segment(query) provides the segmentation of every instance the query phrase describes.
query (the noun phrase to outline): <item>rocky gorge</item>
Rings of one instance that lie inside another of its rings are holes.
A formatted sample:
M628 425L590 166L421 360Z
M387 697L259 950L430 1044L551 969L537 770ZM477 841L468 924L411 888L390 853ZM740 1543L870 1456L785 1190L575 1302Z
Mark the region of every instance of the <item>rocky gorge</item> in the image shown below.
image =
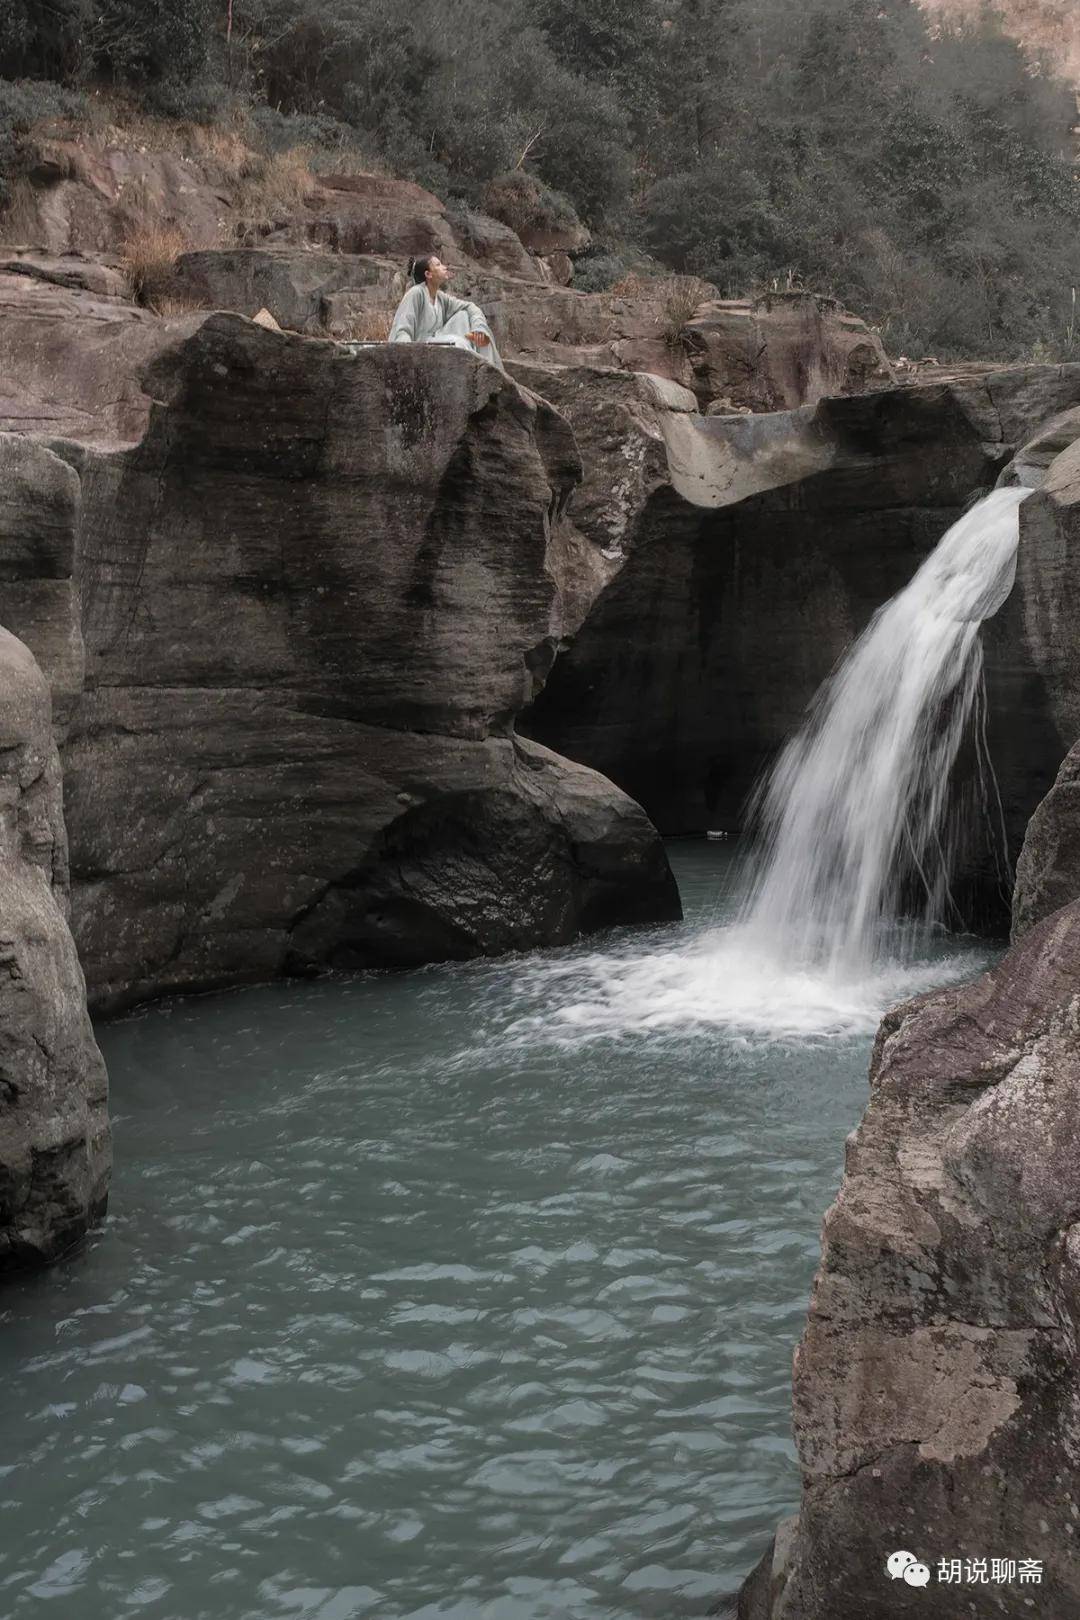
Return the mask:
M223 242L214 175L117 153L81 152L40 169L35 240L10 243L0 263L0 928L0 1045L6 1121L0 1165L0 1265L53 1259L102 1215L108 1162L104 1072L87 1017L161 995L344 967L403 967L566 943L585 931L677 918L680 902L659 835L738 826L747 793L847 646L977 494L1012 476L1040 485L1023 507L1016 587L986 631L987 729L1001 795L1001 829L973 838L961 861L964 920L1002 922L1001 830L1017 872L1014 949L985 979L904 1005L885 1018L874 1054L869 1108L849 1147L794 1376L803 1504L739 1600L747 1620L957 1613L948 1588L915 1591L883 1574L893 1541L921 1557L1008 1552L1046 1561L1039 1612L1066 1620L1080 1594L1069 1480L1076 1460L1075 1086L1078 843L1073 812L1080 711L1074 624L1080 365L897 376L874 334L824 301L796 292L746 302L704 298L672 335L663 293L584 294L564 284L570 244L529 245L496 221L458 219L419 186L337 176L255 243ZM402 349L351 337L358 316L394 300L407 251L451 252L493 320L508 376L454 352ZM121 270L119 222L133 171L162 208L206 240L176 258L174 296L190 306L162 316L132 301ZM971 1615L1028 1614L1021 1588L964 1595Z

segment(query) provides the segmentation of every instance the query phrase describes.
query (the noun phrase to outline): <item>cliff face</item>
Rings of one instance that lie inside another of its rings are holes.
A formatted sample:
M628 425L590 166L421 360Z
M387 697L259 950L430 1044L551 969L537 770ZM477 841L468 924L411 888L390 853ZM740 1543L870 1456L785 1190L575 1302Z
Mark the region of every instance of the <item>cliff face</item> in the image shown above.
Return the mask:
M843 1185L824 1226L821 1262L794 1371L794 1425L803 1477L803 1502L741 1594L742 1620L880 1620L908 1614L989 1616L1070 1615L1080 1609L1080 1557L1075 1542L1080 1506L1073 1486L1080 1447L1080 1387L1077 1379L1080 1285L1080 1182L1074 1145L1080 1124L1080 797L1080 746L1073 747L1029 825L1017 872L1013 948L997 969L972 985L922 998L886 1015L873 1053L870 1106L848 1144ZM1042 727L1028 736L1030 758L1041 748L1052 758L1080 728L1075 638L1078 413L1054 420L1019 457L1042 487L1023 504L1016 588L989 632L997 675L1018 702L1034 692ZM942 1581L939 1560L1034 1559L1043 1569L1038 1586L1014 1579ZM887 1575L885 1559L902 1549L930 1567L930 1583L913 1588Z
M67 853L62 811L59 761L51 730L49 688L25 646L0 629L0 1117L0 1271L51 1260L77 1241L104 1211L110 1161L105 1069L87 1018L83 978L67 922Z
M705 419L671 409L631 426L609 380L597 372L543 373L518 367L518 374L559 403L582 443L587 476L569 506L569 522L593 533L606 521L613 560L580 632L563 652L525 722L531 736L607 774L638 800L664 831L738 827L752 782L800 722L816 690L877 608L903 586L977 490L991 488L1014 452L1040 425L1080 398L1080 367L1031 368L821 402L817 407L760 417ZM1053 698L1055 660L1061 664L1060 692L1073 689L1068 647L1049 629L1036 635L1035 620L1056 568L1026 506L1018 588L1008 606L985 630L991 742L1014 860L1028 821L1080 725L1070 730L1066 697ZM968 880L998 922L1004 905L989 852L980 846L965 857ZM589 493L605 486L623 493L617 517Z
M86 131L62 140L39 132L32 188L21 204L18 239L6 261L21 257L21 273L35 273L31 262L42 255L53 268L77 255L90 255L99 289L122 268L123 255L150 230L182 247L178 260L155 267L153 299L253 315L265 305L284 328L330 337L378 336L402 293L408 257L437 252L454 270L453 290L483 302L503 355L533 363L597 366L612 372L647 371L693 388L703 409L712 402L755 411L794 406L834 393L856 393L894 380L878 334L825 298L803 292L721 302L710 285L685 278L634 277L608 292L588 294L574 288L571 254L588 245L581 226L522 227L523 236L475 209L448 205L417 184L372 174L307 174L298 160L289 165L284 190L267 161L239 144L207 142L193 128L149 125L141 128L136 150Z
M1047 470L1041 489L1022 509L1024 535L1014 604L1010 608L1041 672L1054 736L1060 740L1059 754L1069 748L1054 786L1032 816L1018 864L1013 905L1013 930L1015 938L1058 907L1080 896L1080 827L1077 791L1080 752L1074 742L1080 734L1080 691L1076 678L1080 649L1077 624L1080 589L1077 545L1080 538L1080 437L1058 453ZM1080 434L1080 420L1069 421L1069 432Z
M37 490L74 480L77 495L56 513L64 544L26 559L0 548L0 614L32 643L59 689L72 680L59 649L85 648L86 682L71 707L63 759L73 874L73 924L92 997L104 1007L180 987L220 985L324 964L397 965L567 941L584 929L678 915L678 895L654 831L638 808L601 778L513 735L513 719L548 671L563 612L552 531L580 469L572 436L560 416L493 370L451 350L393 347L353 354L221 316L159 325L156 358L138 348L141 384L125 390L139 439L117 449L59 439L31 449L43 466ZM5 334L12 362L28 389L38 350L16 320ZM101 332L71 325L68 386L77 394L81 342L100 348ZM9 464L28 453L24 440L7 440ZM77 421L78 398L66 399L66 421Z
M795 1432L803 1474L802 1510L742 1595L743 1620L893 1620L899 1616L1068 1616L1080 1608L1076 1475L1080 1430L1077 1337L1080 1326L1080 1177L1074 1148L1080 1117L1080 905L1074 904L1034 927L995 970L969 986L925 997L894 1010L882 1023L871 1068L871 1102L848 1146L843 1187L824 1224L822 1257L794 1377ZM939 1559L1026 1558L1044 1564L1040 1587L986 1582L957 1586L935 1578ZM935 1573L922 1589L888 1578L884 1561L897 1550L910 1551Z

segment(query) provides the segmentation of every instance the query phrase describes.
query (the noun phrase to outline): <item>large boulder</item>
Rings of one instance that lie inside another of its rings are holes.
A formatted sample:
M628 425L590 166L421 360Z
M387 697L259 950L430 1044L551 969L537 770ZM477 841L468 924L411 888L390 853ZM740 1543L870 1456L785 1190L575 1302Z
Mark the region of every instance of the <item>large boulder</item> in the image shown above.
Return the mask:
M258 247L198 251L180 255L173 274L172 289L179 299L208 309L230 311L251 317L265 307L284 329L314 335L350 336L352 322L359 313L381 310L389 317L406 288L405 261L315 249L299 251L294 246L269 244Z
M21 244L44 248L53 254L114 252L136 231L150 224L179 231L192 248L227 241L233 228L229 216L237 171L214 156L148 149L145 143L134 139L122 144L83 134L78 139L41 141L38 160L31 174L32 188L22 201L19 214ZM11 240L10 221L3 227Z
M93 261L25 253L10 257L0 268L0 430L36 436L72 436L84 442L112 445L138 440L148 420L150 400L141 380L145 366L158 351L171 327L113 292L99 291ZM66 270L62 277L53 272L58 265Z
M678 915L678 894L653 828L613 785L514 737L514 718L544 681L572 609L558 545L561 515L581 468L570 428L556 411L477 359L450 349L386 345L351 354L332 344L270 332L234 315L157 324L158 349L138 374L145 413L140 437L118 449L59 439L33 446L58 490L52 516L70 531L53 556L0 532L0 616L16 612L49 666L60 643L41 628L64 568L88 670L65 740L65 790L72 851L74 928L95 1004L109 1008L168 989L227 984L337 962L390 965L567 941L583 929ZM80 343L98 338L72 322L68 369L78 373ZM24 534L46 520L23 490Z
M913 1001L886 1015L874 1050L869 1107L847 1147L844 1185L824 1224L822 1258L794 1374L794 1423L803 1480L802 1508L740 1600L742 1620L894 1620L907 1615L943 1620L1018 1620L1032 1613L1064 1618L1080 1611L1076 1459L1080 1452L1080 1168L1075 1145L1080 1116L1080 904L1073 904L1031 929L996 969L972 984ZM888 1578L886 1558L902 1549L930 1567L928 1586ZM1022 1583L1021 1560L1041 1566L1039 1585ZM941 1561L960 1560L959 1582L940 1578ZM983 1576L964 1575L964 1563L986 1559ZM991 1561L1012 1559L1012 1575L995 1575Z
M471 207L459 205L450 215L457 241L469 258L489 269L508 276L533 281L544 274L541 262L527 250L518 234L507 225Z
M896 380L878 334L861 319L844 311L835 300L804 292L769 293L755 300L717 300L704 303L681 332L690 353L695 389L703 407L718 399L731 409L745 408L756 412L785 410L829 396L868 392Z
M49 689L29 650L0 628L0 1272L51 1260L76 1243L105 1211L110 1161L106 1074L88 1019L84 982L67 921L67 853L61 804L60 765L51 731Z

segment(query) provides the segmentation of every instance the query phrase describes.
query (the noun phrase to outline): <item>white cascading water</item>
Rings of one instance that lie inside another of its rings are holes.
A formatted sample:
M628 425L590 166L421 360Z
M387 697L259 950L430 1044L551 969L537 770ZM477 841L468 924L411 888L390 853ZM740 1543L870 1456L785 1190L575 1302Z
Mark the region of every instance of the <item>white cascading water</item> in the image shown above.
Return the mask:
M815 965L835 977L865 973L884 955L909 954L897 936L901 894L918 886L923 894L922 921L932 924L946 921L951 856L945 820L951 773L982 682L981 623L1001 607L1014 583L1021 502L1030 491L1008 488L991 493L951 528L905 589L882 608L819 694L806 725L787 745L755 801L761 832L755 872L740 922L749 939L770 943L777 956L795 966Z
M941 941L931 950L930 930L901 923L903 900L922 888L922 924L945 921L950 859L945 825L950 774L982 684L981 623L1002 605L1014 581L1023 488L991 493L951 528L905 589L882 608L818 695L804 728L790 741L755 799L760 830L738 921L644 953L633 944L530 968L549 1013L540 1022L574 1040L633 1033L722 1029L732 1038L791 1040L871 1032L886 1007L920 990L975 971L971 949L947 956Z

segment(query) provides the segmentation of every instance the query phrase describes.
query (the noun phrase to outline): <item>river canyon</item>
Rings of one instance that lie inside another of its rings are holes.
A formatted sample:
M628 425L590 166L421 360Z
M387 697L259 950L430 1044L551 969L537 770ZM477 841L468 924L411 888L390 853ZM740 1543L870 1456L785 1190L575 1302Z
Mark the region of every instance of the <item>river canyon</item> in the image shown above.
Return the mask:
M957 1613L950 1589L888 1580L885 1557L1013 1554L1042 1564L1041 1614L1066 1620L1080 1592L1066 1479L1076 1450L1075 1028L1080 870L1074 812L1080 688L1075 547L1080 481L1080 366L1029 366L897 379L873 335L808 295L700 308L682 350L660 340L649 302L554 287L523 244L473 226L467 276L491 309L508 376L459 354L335 340L334 320L392 282L399 235L454 228L420 187L326 188L338 251L288 241L192 253L178 269L214 306L160 319L123 296L104 250L70 239L106 227L65 178L41 201L43 226L67 236L0 265L0 807L3 1355L5 1611L19 1617L51 1597L87 1616L639 1620L736 1608L744 1620L872 1620ZM1026 1590L966 1591L973 1616L1029 1614ZM721 383L752 403L708 414ZM262 306L295 331L253 323Z

